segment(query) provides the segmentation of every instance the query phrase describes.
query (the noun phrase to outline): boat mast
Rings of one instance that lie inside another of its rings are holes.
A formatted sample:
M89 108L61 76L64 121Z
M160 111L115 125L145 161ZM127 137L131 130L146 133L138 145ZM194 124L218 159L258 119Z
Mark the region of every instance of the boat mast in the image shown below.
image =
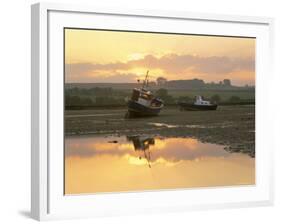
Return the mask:
M147 161L149 168L151 168L151 164L150 163L151 157L149 149L148 150L148 155L146 154L146 150L144 150L144 156Z
M141 88L145 89L143 88L148 86L148 78L149 70L147 70L146 76L144 82L143 83L143 87Z

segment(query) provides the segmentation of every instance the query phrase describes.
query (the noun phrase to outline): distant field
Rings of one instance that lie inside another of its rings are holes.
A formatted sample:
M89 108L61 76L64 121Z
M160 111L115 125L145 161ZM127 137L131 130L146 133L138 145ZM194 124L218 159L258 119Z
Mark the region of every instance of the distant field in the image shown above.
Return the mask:
M255 100L255 88L242 88L240 89L216 89L218 90L210 89L166 89L164 95L162 90L162 96L159 92L158 93L159 89L152 90L156 96L160 98L164 101L165 105L176 105L178 101L192 100L196 95L200 95L207 99L213 100L220 104L225 105L250 104L254 104ZM83 109L83 107L91 107L114 106L112 107L125 106L126 104L126 99L130 98L132 89L128 89L102 88L96 87L91 89L79 88L71 88L65 89L65 105L67 109Z
M207 89L197 90L185 90L179 89L181 90L173 89L168 89L168 94L176 98L188 96L192 98L196 96L197 95L201 95L206 98L210 98L214 95L219 95L223 101L227 101L230 97L234 96L238 96L242 99L255 99L255 91L254 89L236 90L211 90ZM131 89L122 89L122 91L125 95L129 97L132 91Z
M205 97L205 98L209 98L216 94L220 96L222 101L227 101L230 97L235 96L236 96L242 99L255 99L255 91L251 89L247 90L212 90L205 89L201 90L169 90L169 95L172 95L173 97L188 96L193 98L193 97L197 95L201 95Z

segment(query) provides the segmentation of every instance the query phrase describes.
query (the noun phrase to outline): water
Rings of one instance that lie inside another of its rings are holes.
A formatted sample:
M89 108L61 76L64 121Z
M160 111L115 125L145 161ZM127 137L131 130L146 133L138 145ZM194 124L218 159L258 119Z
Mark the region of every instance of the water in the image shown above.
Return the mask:
M250 158L247 154L230 153L224 150L224 146L214 144L204 143L192 138L165 138L145 136L98 137L84 136L78 136L76 137L66 137L65 142L65 194L71 194L109 192L135 191L165 189L207 187L242 185L250 185L255 184L255 158Z

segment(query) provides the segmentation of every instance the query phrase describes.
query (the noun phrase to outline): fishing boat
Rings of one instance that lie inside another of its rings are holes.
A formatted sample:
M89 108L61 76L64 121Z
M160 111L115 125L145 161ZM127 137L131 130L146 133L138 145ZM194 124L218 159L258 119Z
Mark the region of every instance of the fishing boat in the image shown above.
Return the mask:
M215 110L217 109L217 105L216 103L212 103L209 101L205 100L204 101L202 96L196 96L194 102L179 102L178 104L180 108L180 110L193 110L191 111L200 110Z
M152 92L148 90L148 75L149 71L148 70L145 79L141 88L134 88L131 97L128 101L127 103L128 109L128 111L126 115L127 118L140 117L157 116L160 112L164 105L162 100L161 99L154 96Z

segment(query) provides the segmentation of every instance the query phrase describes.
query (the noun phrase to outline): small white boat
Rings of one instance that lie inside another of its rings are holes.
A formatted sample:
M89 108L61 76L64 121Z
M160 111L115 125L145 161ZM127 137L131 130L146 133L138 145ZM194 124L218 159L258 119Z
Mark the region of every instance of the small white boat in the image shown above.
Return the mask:
M199 95L195 97L195 101L193 103L185 102L179 102L178 105L179 105L181 110L212 110L216 110L217 108L217 104L211 102L206 100L203 100L202 96L199 96Z

